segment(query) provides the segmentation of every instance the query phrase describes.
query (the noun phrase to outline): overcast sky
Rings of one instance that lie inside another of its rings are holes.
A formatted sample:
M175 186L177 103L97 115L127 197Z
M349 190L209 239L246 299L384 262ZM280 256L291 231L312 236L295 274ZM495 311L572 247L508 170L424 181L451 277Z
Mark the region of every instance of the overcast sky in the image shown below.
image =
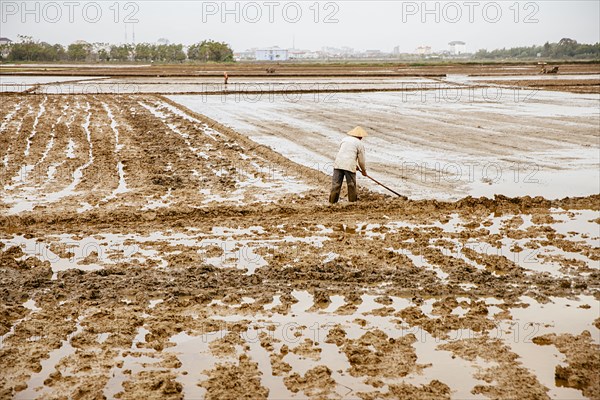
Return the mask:
M61 1L49 2L0 0L1 20L0 35L17 41L17 34L33 36L36 40L66 44L79 40L115 43L132 42L135 30L135 42L154 42L163 37L174 43L190 44L206 39L228 42L236 52L255 47L279 46L290 49L294 43L296 48L317 50L324 46L340 47L347 46L358 50L375 49L390 51L398 45L401 52L411 52L421 45L430 45L434 51L447 49L449 41L458 40L466 42L468 51L540 44L559 41L563 36L585 43L600 42L600 1L426 1L268 1L105 1Z

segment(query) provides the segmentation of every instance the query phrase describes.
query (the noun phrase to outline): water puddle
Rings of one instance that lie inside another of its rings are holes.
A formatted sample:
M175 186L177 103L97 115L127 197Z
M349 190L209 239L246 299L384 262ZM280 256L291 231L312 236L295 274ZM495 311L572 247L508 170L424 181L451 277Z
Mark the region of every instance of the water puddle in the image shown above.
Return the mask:
M351 395L361 391L370 392L375 388L364 383L364 379L353 377L347 373L351 366L346 357L334 343L324 343L329 330L338 325L344 329L348 339L357 339L374 328L384 331L390 338L399 338L407 334L414 334L418 340L413 345L419 364L433 364L424 368L422 373L413 373L403 378L383 378L384 386L381 390L386 392L386 385L403 382L415 385L427 384L435 378L451 386L452 398L486 398L481 395L474 395L470 392L474 387L486 383L473 377L482 368L488 368L496 364L478 358L472 362L453 356L451 352L439 350L440 345L455 340L482 335L468 330L450 331L448 340L436 339L418 327L399 325L396 317L375 315L373 311L382 307L375 295L363 295L355 311L347 315L336 314L336 310L345 304L344 297L337 295L331 296L329 305L314 309L312 294L302 291L292 291L292 296L297 300L287 314L273 313L274 309L282 304L279 296L275 296L272 303L264 306L264 311L253 315L220 314L221 308L211 308L215 313L210 319L226 322L251 321L248 330L240 334L249 347L248 354L253 362L258 362L262 384L270 389L270 398L303 398L302 394L294 394L285 387L282 376L273 376L270 354L280 354L283 345L288 346L290 352L282 353L282 360L290 365L294 373L302 374L318 365L328 365L336 382L335 394L342 397ZM514 335L523 334L533 337L527 326L531 326L531 317L543 324L563 314L554 308L566 306L570 301L557 299L557 303L541 316L537 307L510 309L514 319L501 321L499 328L489 334L490 338L499 337L520 356L519 360L539 378L542 383L548 387L552 398L581 398L578 391L557 387L554 381L554 367L560 360L555 351L530 344L523 338ZM224 324L222 329L199 336L181 332L170 339L177 345L167 351L176 352L183 364L179 371L196 371L192 374L180 375L178 379L183 386L185 395L202 397L206 392L195 384L208 377L198 371L212 369L217 363L227 361L235 362L236 356L225 358L212 355L209 346L211 342L223 338L228 333ZM570 327L569 331L576 332L578 327L590 328L591 314L600 312L597 307L591 310L585 310L577 316L552 326L548 331L560 331L562 327ZM320 349L316 358L295 352L296 347L303 344L309 339ZM390 306L397 312L414 304L409 299L393 297ZM499 300L492 298L483 298L490 310L490 318L502 311ZM421 310L431 318L440 318L432 314L434 299L428 299L421 306ZM266 333L271 340L272 352L260 345L259 335ZM451 313L462 317L468 310L459 305ZM573 305L589 302L590 298L582 298L580 302L572 301ZM457 302L474 301L467 298L457 298ZM515 328L515 323L525 325ZM242 352L238 347L236 354Z
M577 299L551 298L551 303L541 304L530 298L526 297L520 299L530 307L511 309L512 322L506 321L507 334L502 336L505 343L516 353L520 355L520 360L524 366L533 372L541 383L551 389L550 394L552 398L565 399L581 399L585 398L579 390L557 386L555 379L555 366L564 364L564 355L559 352L555 346L539 346L531 341L534 337L552 333L559 335L565 333L579 335L585 330L590 332L595 343L600 344L600 330L591 324L600 314L600 303L592 296L581 296ZM580 308L581 305L589 305L591 308Z
M163 352L175 354L182 365L174 370L186 398L203 398L207 392L197 384L209 378L206 373L220 363L229 362L236 364L238 356L245 353L258 365L262 385L270 389L269 398L304 398L303 393L293 394L285 385L284 376L274 376L271 355L277 355L292 368L291 373L305 374L309 370L319 365L327 365L335 381L334 396L353 398L358 392L372 392L375 388L365 383L364 377L354 377L348 372L351 367L350 361L335 343L325 343L328 334L336 325L345 330L347 340L355 340L375 329L381 330L390 338L398 339L412 333L417 340L412 346L417 358L416 363L424 366L421 372L412 372L401 378L380 378L384 385L379 390L385 393L388 385L403 382L414 385L428 384L435 378L451 387L453 398L486 398L471 394L473 387L486 383L473 377L482 368L488 368L496 364L479 358L471 362L438 348L442 344L482 335L469 329L448 332L448 339L435 338L418 326L410 326L394 314L416 305L411 299L393 296L385 297L375 294L363 294L353 308L348 308L345 297L333 293L326 304L316 305L314 296L306 291L293 290L290 295L298 301L291 305L287 313L281 313L282 295L277 295L258 312L241 314L235 311L242 305L256 303L256 298L242 297L240 304L229 305L217 300L205 307L209 318L218 325L209 332L198 332L190 328L172 336L169 341L175 346L167 347ZM585 330L590 331L596 343L600 343L600 331L591 324L600 312L600 304L591 296L582 296L578 299L551 298L551 303L539 304L531 298L523 297L519 300L529 306L508 309L513 319L496 319L497 315L503 312L502 301L494 298L456 297L457 305L451 310L451 314L463 318L475 302L484 301L489 311L487 318L497 324L487 335L490 339L499 338L519 356L518 361L533 373L541 383L550 389L549 395L553 398L582 398L580 391L558 386L554 379L554 368L565 359L553 346L539 346L530 341L533 337L549 333L567 333L578 334ZM123 390L123 384L141 371L158 369L163 356L151 349L139 348L150 331L145 326L139 326L130 350L117 357L104 393L110 399ZM72 355L75 350L70 344L71 338L83 330L80 317L75 331L64 340L60 349L52 351L49 359L42 361L42 371L30 378L28 389L15 398L23 399L44 395L43 383L61 359ZM248 322L248 329L239 332L248 350L235 343L235 354L212 354L211 343L225 337L229 332L227 323ZM419 308L428 318L442 318L433 313L437 299L431 298L420 303ZM151 299L147 309L152 310L163 303L163 299ZM40 310L31 298L23 305L33 312ZM108 339L109 333L98 333L97 340L101 344ZM227 228L217 228L219 233L232 235L234 230ZM270 346L263 347L260 340L268 335ZM253 227L244 231L252 232L263 228ZM392 312L378 313L388 307ZM580 308L587 304L591 308ZM283 351L284 344L289 350Z
M81 316L77 319L76 330L68 335L66 339L62 341L60 348L51 351L48 358L41 361L42 368L40 372L33 374L30 378L27 384L27 389L21 392L17 392L14 398L17 400L26 400L41 397L48 391L47 387L45 387L44 382L53 372L57 371L56 367L61 360L74 354L76 350L71 344L70 342L72 338L82 332L84 328L79 323L84 319Z
M146 343L145 336L151 332L142 325L137 330L136 334L129 349L122 351L120 355L115 359L115 366L111 369L110 378L104 389L104 395L108 398L116 398L115 396L124 390L123 383L131 379L131 377L145 370L158 370L162 368L159 365L162 360L161 354L152 349L143 348L139 348L138 344ZM150 309L161 303L162 299L150 300ZM122 299L126 304L130 304L132 300L126 299ZM142 317L147 318L148 314L143 314Z

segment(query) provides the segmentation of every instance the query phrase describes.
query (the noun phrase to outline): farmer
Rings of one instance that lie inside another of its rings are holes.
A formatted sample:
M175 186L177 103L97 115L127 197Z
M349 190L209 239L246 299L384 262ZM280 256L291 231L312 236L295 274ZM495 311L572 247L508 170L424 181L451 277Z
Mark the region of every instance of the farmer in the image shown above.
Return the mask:
M224 75L224 85L227 85L228 83L228 74L225 70Z
M338 202L344 177L346 178L348 190L348 197L350 202L354 202L357 200L356 181L356 173L357 161L363 176L367 176L365 160L365 151L361 140L369 134L361 127L357 126L348 133L348 135L341 142L339 150L334 162L334 167L331 192L329 198L329 202L333 204Z

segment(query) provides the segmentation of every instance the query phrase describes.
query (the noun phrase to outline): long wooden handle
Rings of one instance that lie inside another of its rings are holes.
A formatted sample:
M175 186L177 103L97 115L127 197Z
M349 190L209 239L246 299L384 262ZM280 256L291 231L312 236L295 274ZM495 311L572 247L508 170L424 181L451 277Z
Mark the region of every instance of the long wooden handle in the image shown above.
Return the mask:
M375 179L368 175L364 175L379 185L383 187L389 191L393 193L399 197L406 197L402 195L393 190ZM357 167L360 172L362 173L362 170L359 168L361 167Z

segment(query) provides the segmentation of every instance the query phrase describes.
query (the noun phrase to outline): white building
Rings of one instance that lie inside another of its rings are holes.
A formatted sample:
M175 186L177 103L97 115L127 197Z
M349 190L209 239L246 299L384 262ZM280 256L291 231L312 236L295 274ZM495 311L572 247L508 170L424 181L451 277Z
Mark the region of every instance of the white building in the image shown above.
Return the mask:
M256 54L256 50L245 50L247 51L235 52L234 53L234 59L237 61L251 60L255 60Z
M448 43L449 47L450 54L454 55L458 55L466 53L466 43L461 41L452 41Z
M432 50L430 46L420 46L416 48L415 53L419 55L428 55L432 53Z
M257 49L255 52L255 59L258 61L284 61L288 60L288 50L280 48L276 46L271 48L261 49Z
M319 58L319 54L316 52L311 51L307 50L303 50L293 49L294 50L289 50L288 55L289 53L289 59L315 59Z

